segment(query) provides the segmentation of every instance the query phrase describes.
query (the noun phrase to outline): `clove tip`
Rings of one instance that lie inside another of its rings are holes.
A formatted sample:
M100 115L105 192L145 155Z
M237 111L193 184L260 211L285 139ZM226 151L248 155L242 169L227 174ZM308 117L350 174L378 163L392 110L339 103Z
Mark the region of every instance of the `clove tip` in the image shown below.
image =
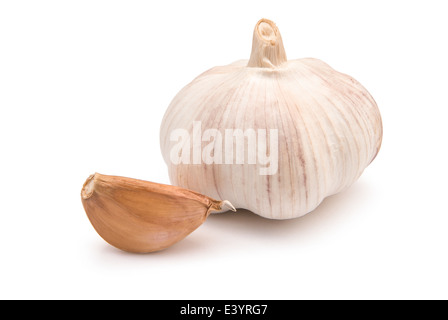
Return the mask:
M222 205L227 207L234 212L236 212L237 211L234 206L229 202L231 201L225 200L222 203Z

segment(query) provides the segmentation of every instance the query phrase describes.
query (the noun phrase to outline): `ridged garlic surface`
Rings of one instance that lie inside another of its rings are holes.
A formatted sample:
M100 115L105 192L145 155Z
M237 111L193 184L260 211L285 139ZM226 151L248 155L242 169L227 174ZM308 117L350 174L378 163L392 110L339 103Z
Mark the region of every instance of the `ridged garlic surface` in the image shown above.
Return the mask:
M168 167L171 183L218 199L227 199L237 208L244 208L264 217L274 219L288 219L302 216L314 210L326 197L340 192L352 185L377 155L382 141L382 123L379 110L373 98L361 84L351 77L335 70L322 61L312 58L287 60L281 36L275 24L271 20L262 19L257 24L254 31L252 52L250 60L241 60L226 66L215 67L200 75L178 93L170 104L162 121L160 141L162 154ZM255 138L264 140L266 148L256 153L267 151L263 156L277 153L276 164L249 160L251 138L246 134L244 144L231 141L232 148L223 145L229 129L267 134ZM214 157L217 150L223 153L211 163L204 160L204 154ZM172 133L178 132L188 133L187 138ZM204 135L209 128L214 135ZM264 171L268 166L272 169L271 173ZM275 132L276 139L271 139Z

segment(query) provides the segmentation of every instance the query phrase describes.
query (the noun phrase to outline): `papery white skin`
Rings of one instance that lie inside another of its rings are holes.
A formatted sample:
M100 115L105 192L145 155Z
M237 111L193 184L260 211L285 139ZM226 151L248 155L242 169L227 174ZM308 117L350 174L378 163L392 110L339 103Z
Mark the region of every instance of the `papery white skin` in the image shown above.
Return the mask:
M364 87L350 76L338 72L320 60L309 58L287 61L280 33L273 22L262 18L256 25L251 59L238 61L229 65L212 68L195 79L179 92L168 107L161 126L161 150L168 167L171 184L196 191L216 199L227 199L237 208L244 208L264 217L274 219L288 219L302 216L316 208L326 197L341 192L353 184L375 157L380 149L382 137L382 125L380 113L374 100ZM267 166L260 164L173 164L170 159L171 148L177 143L169 140L172 131L185 128L193 137L193 121L200 121L204 130L212 128L222 132L226 129L278 129L278 169L275 175L260 175L260 169Z

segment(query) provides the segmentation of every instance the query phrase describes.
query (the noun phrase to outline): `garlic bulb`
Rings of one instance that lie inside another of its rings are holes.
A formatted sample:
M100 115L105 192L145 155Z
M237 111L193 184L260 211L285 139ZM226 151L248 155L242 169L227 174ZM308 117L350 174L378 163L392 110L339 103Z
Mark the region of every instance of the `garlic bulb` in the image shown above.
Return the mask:
M218 199L228 199L236 208L244 208L264 217L274 219L288 219L302 216L316 208L326 197L342 191L354 183L379 152L382 139L382 122L378 108L373 98L362 85L351 77L336 71L322 61L311 58L287 60L281 36L275 24L271 20L262 19L256 25L253 37L252 53L249 60L241 60L226 66L215 67L200 75L178 93L169 106L162 121L160 141L162 154L168 167L171 183Z

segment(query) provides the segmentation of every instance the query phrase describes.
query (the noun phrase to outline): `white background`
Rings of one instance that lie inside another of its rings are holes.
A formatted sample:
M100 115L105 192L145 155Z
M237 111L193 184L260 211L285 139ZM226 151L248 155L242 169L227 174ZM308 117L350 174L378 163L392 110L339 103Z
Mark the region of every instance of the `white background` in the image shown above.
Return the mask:
M2 1L0 5L0 178L0 299L448 299L448 211L447 206L448 70L447 9L442 1L227 1ZM83 182L93 172L125 176L169 184L166 167L159 149L159 127L166 108L175 94L195 77L211 67L249 58L253 28L261 17L274 20L280 29L289 59L316 57L360 81L375 98L383 117L384 137L381 151L359 180L348 191L327 199L318 209L302 218L286 221L272 221L244 212L212 216L187 238L164 251L152 254L138 255L122 252L104 242L92 228L81 205L80 192Z

